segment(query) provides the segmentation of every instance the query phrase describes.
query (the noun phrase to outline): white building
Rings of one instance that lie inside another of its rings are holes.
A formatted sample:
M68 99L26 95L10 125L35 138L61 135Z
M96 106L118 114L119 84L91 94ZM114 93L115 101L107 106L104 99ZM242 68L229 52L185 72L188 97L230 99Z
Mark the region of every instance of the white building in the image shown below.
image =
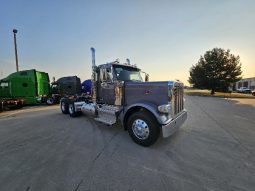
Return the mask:
M251 90L255 90L255 77L251 77L253 78L245 78L235 83L235 89L240 89L238 88L244 87L249 88Z

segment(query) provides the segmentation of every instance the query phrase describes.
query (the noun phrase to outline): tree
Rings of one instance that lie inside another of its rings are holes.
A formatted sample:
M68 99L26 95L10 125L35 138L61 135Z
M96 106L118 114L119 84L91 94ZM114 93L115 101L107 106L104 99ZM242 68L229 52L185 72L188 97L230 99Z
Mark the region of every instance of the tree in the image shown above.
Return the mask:
M229 49L226 51L220 48L215 48L206 52L203 57L201 56L197 64L191 67L190 72L189 83L193 85L196 88L206 89L210 89L212 94L214 94L216 90L226 91L230 85L240 80L242 72L241 69L240 57L235 55L231 54Z

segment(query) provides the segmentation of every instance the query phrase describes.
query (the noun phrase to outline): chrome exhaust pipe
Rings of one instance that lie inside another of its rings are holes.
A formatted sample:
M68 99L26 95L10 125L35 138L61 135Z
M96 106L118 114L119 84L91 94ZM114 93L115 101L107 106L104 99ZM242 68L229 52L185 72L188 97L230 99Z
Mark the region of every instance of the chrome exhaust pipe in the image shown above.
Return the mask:
M92 99L93 103L96 103L97 95L97 81L96 76L97 78L96 71L95 56L95 50L92 46L91 48L92 56L92 77L91 75L92 83Z
M129 66L130 64L130 59L127 58L126 61Z
M92 46L91 48L92 56L92 68L95 68L96 67L95 60L95 50Z

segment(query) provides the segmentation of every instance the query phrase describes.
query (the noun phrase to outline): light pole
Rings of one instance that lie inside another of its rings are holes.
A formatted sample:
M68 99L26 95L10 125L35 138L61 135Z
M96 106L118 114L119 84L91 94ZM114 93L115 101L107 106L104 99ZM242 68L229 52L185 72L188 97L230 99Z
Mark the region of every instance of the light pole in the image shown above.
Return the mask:
M19 31L17 29L13 29L14 39L15 53L16 63L16 67L17 73L19 71L18 60L17 46L16 39L16 33Z

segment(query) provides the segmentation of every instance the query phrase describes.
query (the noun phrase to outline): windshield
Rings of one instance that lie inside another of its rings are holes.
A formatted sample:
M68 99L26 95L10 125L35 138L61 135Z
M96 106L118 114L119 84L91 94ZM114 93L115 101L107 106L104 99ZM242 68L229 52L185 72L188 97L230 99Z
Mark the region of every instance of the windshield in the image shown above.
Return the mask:
M124 66L115 66L113 67L117 78L117 80L124 81L131 81L142 82L143 80L140 73L140 70L135 68Z

